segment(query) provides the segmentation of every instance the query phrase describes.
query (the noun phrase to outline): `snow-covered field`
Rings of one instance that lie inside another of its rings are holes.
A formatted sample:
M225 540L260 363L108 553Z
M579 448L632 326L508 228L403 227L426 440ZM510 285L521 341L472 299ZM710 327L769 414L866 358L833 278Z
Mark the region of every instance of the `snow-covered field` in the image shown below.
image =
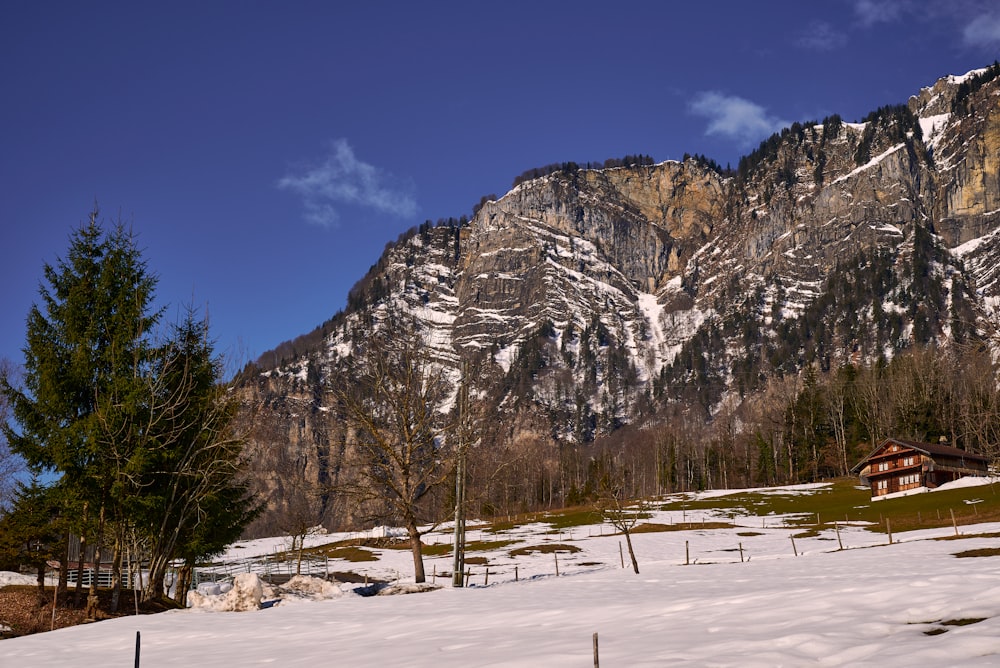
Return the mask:
M519 528L513 536L469 536L473 540L517 539L525 542L473 555L489 557L491 577L486 587L484 566L473 566L472 587L440 590L416 595L365 598L350 594L323 600L292 599L260 611L228 613L191 610L120 619L0 642L0 666L132 665L136 631L142 632L141 666L435 666L592 666L592 635L598 632L601 663L606 666L796 666L804 665L941 666L1000 666L1000 557L955 558L955 552L1000 545L997 537L974 537L970 534L1000 532L1000 524L963 525L961 540L933 540L955 535L951 527L894 534L894 544L858 526L841 526L842 552L832 529L794 542L800 556L793 556L790 535L802 531L783 527L780 516L735 518L736 528L634 534L641 575L621 567L618 537L596 525L552 535L545 524ZM337 569L406 578L413 570L407 551L381 550L379 561L337 565ZM582 551L558 554L560 575L556 578L554 554L511 557L508 551L521 545L568 544ZM665 524L724 518L675 511L658 513L649 521ZM256 541L230 551L241 556L274 550L272 542ZM428 573L450 569L449 557L427 559ZM689 543L691 564L685 565L685 542ZM816 490L804 485L799 494ZM337 536L313 539L323 543Z

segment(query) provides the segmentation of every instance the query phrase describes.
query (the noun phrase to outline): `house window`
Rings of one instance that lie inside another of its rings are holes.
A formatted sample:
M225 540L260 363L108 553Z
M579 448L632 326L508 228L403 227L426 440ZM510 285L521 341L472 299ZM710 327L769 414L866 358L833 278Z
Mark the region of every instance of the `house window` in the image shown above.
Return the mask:
M889 470L889 462L887 461L883 461L878 463L877 468L878 471L885 471Z
M903 465L906 466L910 466L915 464L915 456L907 456L909 457L904 457L903 461Z
M888 485L887 484L888 480L878 480L876 486L877 490L886 490Z

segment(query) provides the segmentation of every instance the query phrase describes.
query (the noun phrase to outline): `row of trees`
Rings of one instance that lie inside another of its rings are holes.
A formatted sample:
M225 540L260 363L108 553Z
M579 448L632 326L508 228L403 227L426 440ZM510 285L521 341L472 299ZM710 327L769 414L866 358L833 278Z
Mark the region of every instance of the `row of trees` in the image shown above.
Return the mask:
M121 223L106 231L93 211L88 223L72 234L67 255L54 265L45 264L40 299L27 316L24 370L19 382L9 372L0 377L0 388L12 411L2 429L12 451L21 456L34 474L33 482L21 486L11 510L0 523L0 541L7 561L56 559L62 562L59 591L65 590L71 543L79 538L77 605L85 560L100 564L111 550L115 607L121 585L124 554L141 558L150 569L143 596L162 598L168 565L176 559L188 564L222 549L238 535L257 510L243 477L243 437L235 399L223 382L223 360L214 351L207 320L190 307L176 325L162 326L163 311L152 308L156 283L132 235ZM89 615L96 613L96 581L93 577L87 604Z

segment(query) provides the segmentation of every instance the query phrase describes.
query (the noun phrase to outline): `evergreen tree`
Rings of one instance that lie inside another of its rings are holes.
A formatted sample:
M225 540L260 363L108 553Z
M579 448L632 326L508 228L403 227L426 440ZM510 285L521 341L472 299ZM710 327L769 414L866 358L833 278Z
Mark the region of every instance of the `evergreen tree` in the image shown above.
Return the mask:
M138 407L129 403L137 398L127 385L140 374L149 349L148 334L161 314L150 310L157 278L150 274L132 237L120 223L110 233L101 228L94 209L88 223L72 234L66 259L44 267L45 284L40 287L41 306L33 304L27 320L23 390L13 388L6 378L2 382L20 431L5 423L5 433L13 450L24 457L33 470L47 470L61 475L60 487L71 490L82 499L80 537L97 543L99 560L102 539L121 452L129 443L120 439L120 427L127 418L115 411L134 412ZM96 608L96 591L91 583L90 613ZM97 519L95 523L85 522L88 517Z
M63 538L62 529L62 500L56 487L42 485L36 476L27 484L19 482L12 508L0 521L0 567L16 570L20 565L28 565L37 571L38 606L46 604L45 587L46 561L58 557Z

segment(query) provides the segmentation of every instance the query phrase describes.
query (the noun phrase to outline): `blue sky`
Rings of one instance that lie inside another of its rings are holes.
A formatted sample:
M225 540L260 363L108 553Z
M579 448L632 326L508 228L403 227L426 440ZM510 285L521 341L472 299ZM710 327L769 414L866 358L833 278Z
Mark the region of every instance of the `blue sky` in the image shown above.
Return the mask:
M65 254L69 236L97 202L106 221L129 222L160 281L156 296L173 320L184 303L207 308L219 349L241 363L314 328L344 306L347 292L399 233L426 220L467 214L483 194L503 194L523 170L559 161L583 162L640 153L661 161L696 152L732 164L782 125L837 113L852 121L883 104L900 103L939 77L991 64L1000 54L1000 5L986 1L830 0L823 2L468 2L58 2L7 0L0 7L0 314L0 356L20 363L26 313L37 298L43 265Z

